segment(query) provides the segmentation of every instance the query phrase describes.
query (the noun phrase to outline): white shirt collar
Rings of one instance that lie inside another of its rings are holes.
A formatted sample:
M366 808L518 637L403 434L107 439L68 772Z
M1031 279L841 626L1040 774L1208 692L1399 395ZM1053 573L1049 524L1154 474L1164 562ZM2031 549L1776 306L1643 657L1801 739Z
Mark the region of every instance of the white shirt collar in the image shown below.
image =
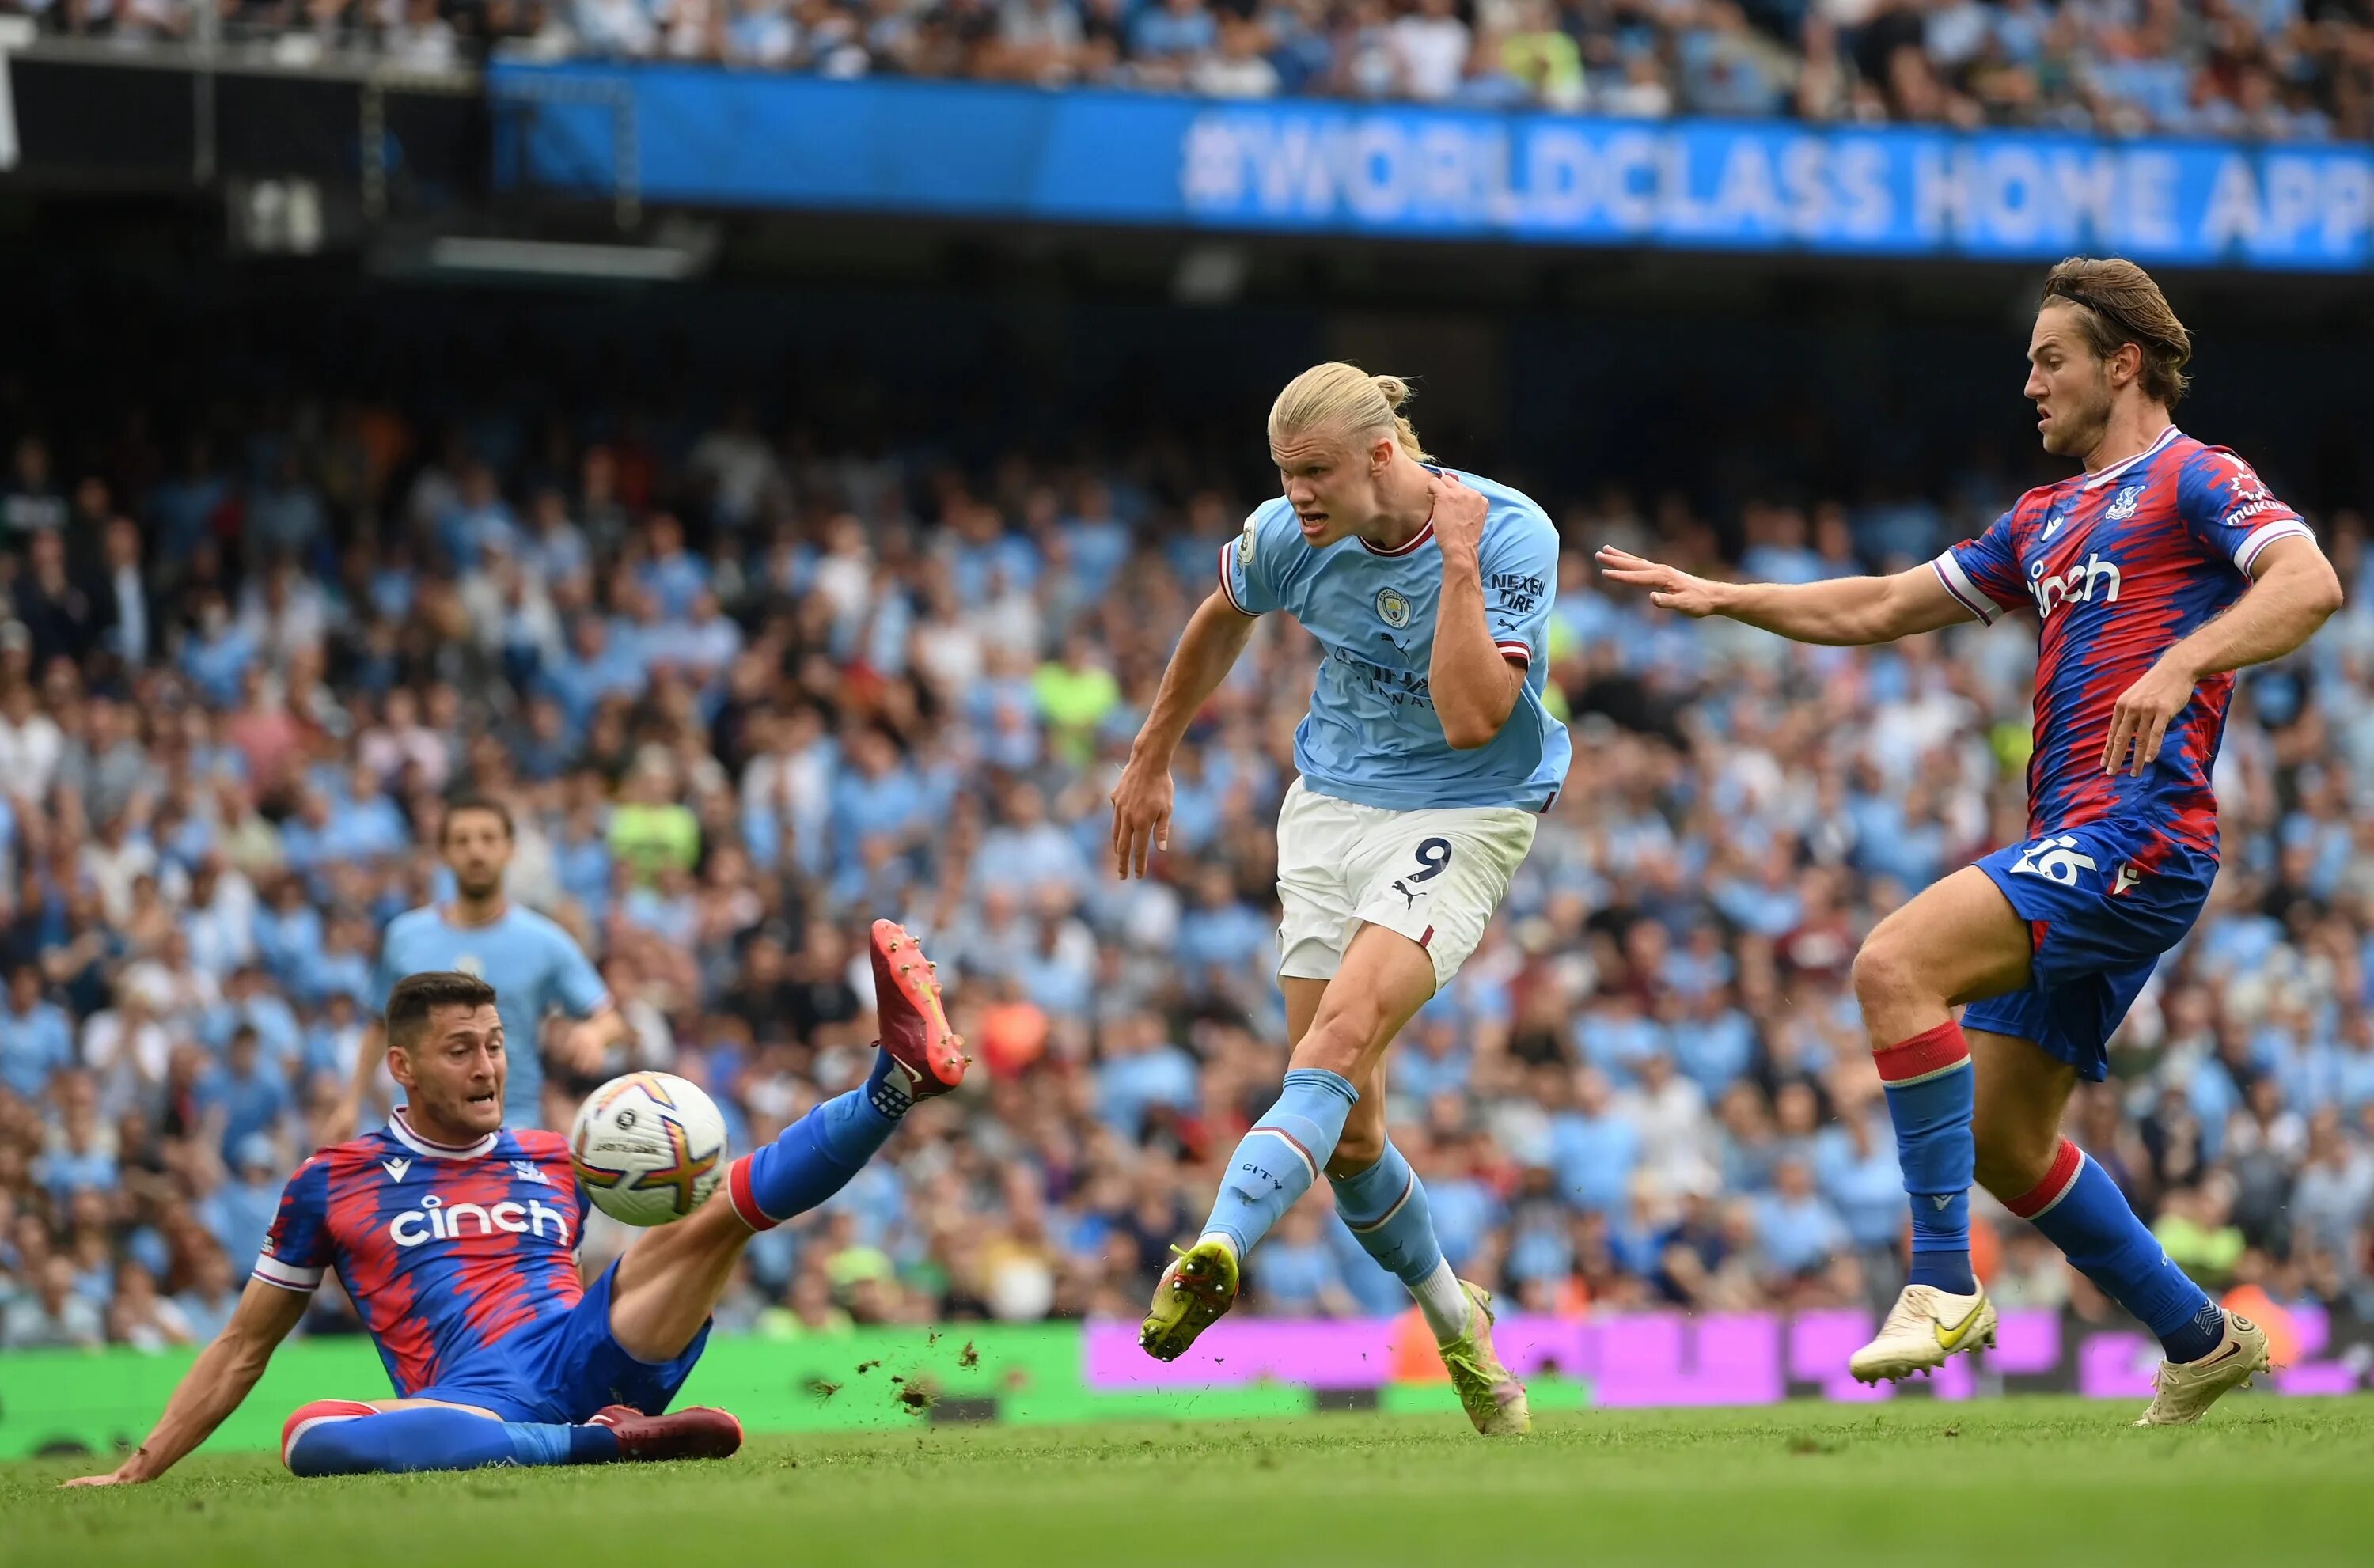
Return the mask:
M2108 483L2162 449L2181 433L2171 424L2164 429L2160 436L2145 450L2086 477L2083 488L2090 490Z
M491 1153L500 1135L499 1129L484 1135L469 1145L454 1146L434 1142L418 1134L410 1126L404 1107L399 1106L393 1112L388 1126L389 1132L407 1147L422 1156L433 1159L460 1161L480 1158Z

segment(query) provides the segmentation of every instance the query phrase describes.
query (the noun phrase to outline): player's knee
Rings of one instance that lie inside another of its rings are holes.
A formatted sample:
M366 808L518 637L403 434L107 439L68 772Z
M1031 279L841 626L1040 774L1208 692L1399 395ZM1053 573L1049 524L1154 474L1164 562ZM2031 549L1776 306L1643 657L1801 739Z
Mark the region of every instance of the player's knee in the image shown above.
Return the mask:
M378 1413L375 1406L364 1401L334 1398L311 1401L298 1408L285 1420L281 1441L281 1456L284 1463L292 1472L302 1475L318 1473L317 1466L300 1466L295 1455L300 1438L316 1433L316 1446L328 1436L328 1429L350 1421Z
M1857 1000L1867 1018L1915 998L1919 990L1917 971L1907 944L1884 927L1868 937L1853 959L1851 982Z

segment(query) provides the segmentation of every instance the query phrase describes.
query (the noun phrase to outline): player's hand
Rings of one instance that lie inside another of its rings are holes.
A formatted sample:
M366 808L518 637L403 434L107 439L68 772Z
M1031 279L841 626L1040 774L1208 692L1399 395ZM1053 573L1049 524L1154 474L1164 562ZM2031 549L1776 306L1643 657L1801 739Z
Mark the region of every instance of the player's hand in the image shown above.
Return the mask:
M2191 670L2164 658L2121 694L2113 708L2112 722L2100 762L2105 775L2116 775L2122 766L2130 766L2131 774L2138 776L2157 758L2169 726L2191 700L2198 679Z
M1133 755L1111 795L1115 817L1111 842L1116 873L1121 880L1146 876L1152 849L1168 849L1168 835L1174 798L1170 772L1166 763L1159 766Z
M1651 561L1609 544L1597 550L1595 559L1604 579L1623 586L1648 591L1651 605L1698 619L1718 613L1717 585L1658 562Z
M61 1485L67 1488L108 1486L140 1483L146 1478L129 1473L129 1461L125 1465L105 1474L77 1477L63 1481Z
M1479 493L1449 474L1433 475L1429 486L1433 501L1432 521L1437 544L1446 562L1473 566L1476 562L1488 509L1487 500Z

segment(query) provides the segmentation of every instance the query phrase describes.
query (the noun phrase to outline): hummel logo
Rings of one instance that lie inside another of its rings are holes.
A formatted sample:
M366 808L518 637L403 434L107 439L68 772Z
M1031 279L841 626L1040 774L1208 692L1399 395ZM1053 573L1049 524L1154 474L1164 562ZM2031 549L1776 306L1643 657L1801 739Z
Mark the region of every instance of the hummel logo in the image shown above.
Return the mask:
M514 1160L510 1163L518 1179L540 1185L551 1186L549 1178L543 1171L532 1162L524 1160Z
M404 1179L413 1162L408 1158L394 1158L381 1161L382 1166L393 1180L400 1182Z

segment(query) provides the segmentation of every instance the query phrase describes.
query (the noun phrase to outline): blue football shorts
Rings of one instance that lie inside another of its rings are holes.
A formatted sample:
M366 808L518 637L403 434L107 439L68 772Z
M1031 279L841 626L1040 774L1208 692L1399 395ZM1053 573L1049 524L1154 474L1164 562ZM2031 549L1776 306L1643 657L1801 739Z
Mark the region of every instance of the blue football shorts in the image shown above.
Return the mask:
M2218 865L2213 854L2180 846L2131 824L2106 819L2009 846L1977 861L2029 927L2032 947L2031 979L2026 989L1970 1004L1962 1026L2032 1041L2092 1082L2107 1077L2107 1044L2161 956L2192 929L2206 902ZM2154 867L2140 872L2130 859L2145 842L2152 846Z
M705 1345L710 1328L706 1322L682 1354L661 1363L634 1359L611 1335L608 1317L617 1265L614 1260L570 1311L543 1318L463 1359L442 1377L408 1397L476 1407L510 1422L579 1424L607 1405L625 1404L648 1414L663 1413L688 1377Z

